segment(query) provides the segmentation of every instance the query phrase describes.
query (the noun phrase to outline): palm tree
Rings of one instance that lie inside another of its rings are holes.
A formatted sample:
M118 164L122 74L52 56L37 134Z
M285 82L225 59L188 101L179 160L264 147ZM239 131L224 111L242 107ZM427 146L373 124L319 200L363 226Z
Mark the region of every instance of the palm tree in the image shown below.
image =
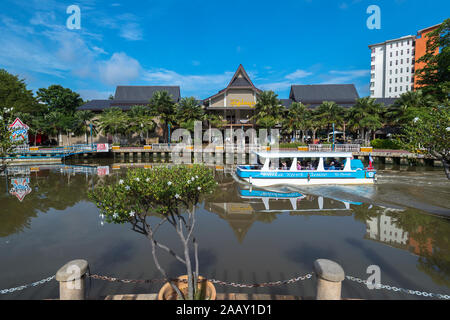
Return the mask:
M107 134L112 134L114 143L118 143L117 135L125 132L128 126L129 122L128 115L123 112L120 108L114 107L104 111L100 116L98 120L100 130Z
M316 111L316 118L325 126L326 124L327 132L327 141L329 138L330 124L335 123L339 128L343 122L344 109L336 103L332 101L323 101Z
M283 126L288 133L294 132L296 139L297 135L297 132L300 131L301 137L302 142L304 142L304 132L308 127L308 123L307 110L306 106L301 103L297 102L293 102L290 107L286 115Z
M414 118L414 114L418 109L423 108L430 108L436 105L435 99L429 95L425 95L421 89L416 91L410 91L402 94L388 109L386 115L387 118L392 125L401 125L410 122Z
M138 133L142 142L144 134L146 134L146 138L148 138L148 133L154 130L156 126L153 117L150 113L148 106L137 105L132 107L129 113L129 118L130 122L126 133Z
M65 117L64 113L63 113L59 111L51 111L44 116L45 120L48 125L46 129L46 133L50 136L57 136L58 138L58 145L62 145L63 144L62 137L62 132L64 129L64 117Z
M174 125L176 121L176 111L175 104L171 95L166 91L156 91L153 95L149 102L150 112L151 115L159 118L162 127L164 140L167 142L168 140L168 125Z
M285 110L280 101L277 94L272 91L263 91L258 97L257 102L255 106L255 112L252 118L256 123L259 126L267 129L273 127L277 124L282 121Z
M197 101L194 97L183 97L177 105L177 120L179 121L180 127L193 131L194 129L194 121L202 121L206 120L205 114L203 109L201 105Z
M383 108L383 104L377 103L375 99L368 97L358 99L353 107L349 110L348 115L349 118L348 123L349 127L353 130L357 130L361 139L363 139L367 144L368 138L368 134L372 133L374 135L377 129L383 126L383 122L382 115L384 111Z
M95 115L92 111L88 110L81 110L83 111L78 111L75 113L75 117L77 120L79 124L80 130L84 133L85 139L85 144L89 144L88 138L88 134L90 127L91 123L93 126L96 122L96 121L92 119L96 116Z

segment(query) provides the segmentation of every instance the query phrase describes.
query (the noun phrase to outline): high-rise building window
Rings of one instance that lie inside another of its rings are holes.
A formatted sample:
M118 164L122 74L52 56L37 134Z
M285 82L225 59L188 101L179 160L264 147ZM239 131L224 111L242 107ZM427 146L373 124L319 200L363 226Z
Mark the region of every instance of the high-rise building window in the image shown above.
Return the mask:
M395 87L395 92L397 92L397 87Z
M407 58L407 63L409 63L409 58Z
M396 65L398 65L398 60L396 60Z
M409 67L406 67L406 72L409 72Z
M371 57L371 60L372 62L375 61L375 57Z
M401 55L403 55L403 50L401 50Z
M390 65L392 68L392 61L390 61Z
M373 64L371 67L371 70L375 70L375 66Z
M402 82L402 77L400 77L400 82Z
M410 54L410 49L407 49L407 54Z
M392 87L390 87L389 90L390 94L392 91Z
M390 51L390 57L394 56L393 55L392 51L391 53Z
M402 58L400 63L403 64L403 60Z
M403 68L400 68L400 73L403 73Z
M395 74L398 74L398 69L395 69Z
M374 90L371 90L371 94L373 97L374 94Z
M390 70L390 75L392 75L392 70Z
M398 51L396 51L396 56L398 56Z

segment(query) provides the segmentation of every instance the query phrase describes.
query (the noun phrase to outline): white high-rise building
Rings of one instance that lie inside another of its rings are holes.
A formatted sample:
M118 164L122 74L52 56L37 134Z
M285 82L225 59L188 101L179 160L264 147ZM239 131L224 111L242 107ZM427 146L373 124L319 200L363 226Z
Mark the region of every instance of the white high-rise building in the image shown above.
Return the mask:
M414 80L415 50L415 36L410 35L404 37L376 44L370 45L371 53L371 70L370 97L375 98L396 98L406 92L413 90Z

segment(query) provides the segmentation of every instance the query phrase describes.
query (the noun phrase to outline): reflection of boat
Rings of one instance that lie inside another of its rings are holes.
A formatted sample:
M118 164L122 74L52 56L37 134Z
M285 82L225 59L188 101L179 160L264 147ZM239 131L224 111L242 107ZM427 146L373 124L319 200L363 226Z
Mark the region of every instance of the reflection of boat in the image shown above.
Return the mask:
M324 205L325 197L312 197L317 199L317 203L315 204L310 201L302 201L302 208L300 209L298 205L300 201L307 198L308 197L297 192L279 192L259 190L251 190L240 189L239 194L242 199L257 200L261 200L264 205L264 209L262 211L255 207L255 211L260 212L278 212L282 211L303 212L337 211L346 211L351 210L350 204L357 205L362 205L362 203L336 199L326 199L327 204ZM286 208L284 200L289 200L293 209ZM336 205L334 201L337 201L344 204L344 207ZM253 202L252 206L256 205L257 208L257 202ZM272 209L270 205L270 200L272 200ZM312 198L309 195L308 198Z
M267 186L283 184L300 185L346 184L373 184L376 179L376 170L365 169L361 160L353 159L352 153L340 152L259 152L255 154L266 161L263 166L245 165L238 166L236 172L238 177L256 186ZM318 163L316 167L311 170L297 170L297 161L305 159L310 161L313 159L318 159ZM335 159L340 158L345 158L343 170L325 166L325 158ZM290 159L292 162L290 169L282 170L278 169L277 163L279 159Z
M298 201L306 197L298 192L286 193L272 192L268 191L254 190L239 190L241 198L248 199L258 199L262 200L266 210L270 210L269 201L271 198L276 200L281 199L289 199L291 203L293 210L297 210L297 201Z

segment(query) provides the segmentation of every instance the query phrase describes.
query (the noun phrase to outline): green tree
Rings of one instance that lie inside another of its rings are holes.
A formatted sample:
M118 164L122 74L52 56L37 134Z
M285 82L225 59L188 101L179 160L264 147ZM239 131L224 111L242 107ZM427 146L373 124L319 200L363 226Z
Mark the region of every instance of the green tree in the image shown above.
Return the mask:
M206 120L205 112L202 107L197 101L194 97L183 97L177 105L177 117L180 127L192 131L194 130L194 121L202 121Z
M425 64L421 69L415 70L415 77L417 77L417 82L425 92L433 95L440 101L442 102L447 99L450 92L450 39L450 17L442 23L440 27L428 34L429 39L427 42L426 54L417 61Z
M0 173L6 170L7 162L4 158L8 153L12 151L15 146L17 146L17 143L12 142L10 138L10 132L8 126L12 118L12 114L13 108L5 108L1 107L0 110Z
M37 96L40 102L47 104L48 111L57 111L62 112L68 114L73 114L79 106L80 107L83 103L83 101L78 93L72 91L71 89L62 87L61 85L52 85L47 88L40 88L37 92Z
M0 69L0 109L8 109L12 108L14 112L22 112L31 113L40 111L41 107L37 102L33 95L32 91L27 89L24 80L20 79L16 76L9 73L5 69Z
M365 143L368 143L369 137L372 133L374 139L376 130L382 127L384 123L382 116L384 113L384 109L383 104L377 103L375 99L368 97L358 99L353 107L349 110L348 115L349 119L348 124L351 129L358 131L360 139L364 139Z
M120 108L114 107L106 110L100 115L98 121L100 130L107 134L111 134L113 137L113 143L119 143L118 135L126 132L128 126L129 120L128 115L123 112Z
M78 111L75 113L75 117L77 124L77 133L81 133L84 134L85 139L85 143L88 144L89 143L88 139L88 135L90 132L90 125L92 124L94 128L96 122L94 119L95 115L92 111L88 110L80 110L82 111Z
M332 101L325 101L317 108L315 116L321 123L322 127L326 127L327 131L327 140L329 140L329 136L328 134L333 123L338 127L342 127L341 126L343 122L343 117L344 109L336 103Z
M402 94L392 105L387 108L386 117L389 123L393 125L402 125L411 121L415 117L414 115L417 110L423 108L430 108L436 105L435 99L431 95L425 94L421 89L416 91L410 91Z
M175 104L171 95L166 91L156 91L153 95L149 102L150 114L155 117L159 117L159 121L160 121L163 132L163 137L165 142L168 142L168 125L170 124L171 126L175 125L176 121L176 109Z
M281 123L286 109L282 106L281 102L278 98L278 95L271 91L264 91L258 96L254 114L252 118L256 123L260 127L267 129L272 128L277 124Z
M304 132L308 129L309 125L309 121L307 113L308 113L306 106L301 103L297 102L293 102L290 107L286 115L283 126L288 134L294 132L296 138L297 136L297 132L300 131L301 141L304 142Z
M148 134L155 129L156 125L150 113L150 109L146 106L137 105L132 107L129 113L130 124L128 128L128 133L135 133L139 134L140 140L144 140L144 134L148 139Z
M424 152L442 161L447 176L450 180L450 170L449 166L450 162L450 105L444 105L438 107L417 109L415 113L415 118L411 121L403 126L403 133L399 137L403 146L412 152L416 153Z

